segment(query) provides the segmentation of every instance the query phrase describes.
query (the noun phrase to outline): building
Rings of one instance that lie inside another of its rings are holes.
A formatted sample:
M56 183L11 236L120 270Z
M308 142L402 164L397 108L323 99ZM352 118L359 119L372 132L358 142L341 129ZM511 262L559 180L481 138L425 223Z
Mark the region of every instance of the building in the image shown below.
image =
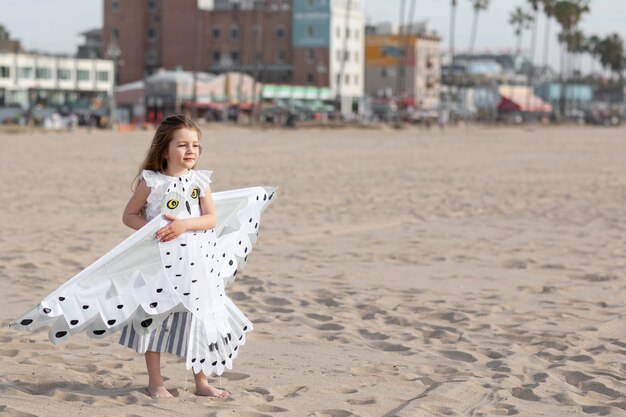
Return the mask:
M0 107L7 106L18 106L26 110L31 109L36 105L55 107L67 106L72 107L80 101L89 103L93 98L104 102L113 89L113 62L109 60L95 59L83 59L61 56L30 53L0 53Z
M102 29L94 29L89 31L83 32L81 35L85 37L85 42L83 45L79 45L76 56L78 58L103 58L104 54L102 50Z
M429 25L423 23L418 26L408 26L402 30L402 36L398 33L396 28L390 24L385 24L375 27L368 27L365 43L365 91L369 96L402 97L408 105L412 106L419 110L435 110L439 108L440 81L441 77L440 66L440 38L435 34L427 29Z
M169 70L204 71L216 74L231 72L245 73L264 83L330 87L334 98L344 112L357 111L362 108L364 81L364 25L363 0L152 0L144 1L118 0L104 0L103 52L113 43L118 45L121 53L117 82L123 84L142 79L162 68Z

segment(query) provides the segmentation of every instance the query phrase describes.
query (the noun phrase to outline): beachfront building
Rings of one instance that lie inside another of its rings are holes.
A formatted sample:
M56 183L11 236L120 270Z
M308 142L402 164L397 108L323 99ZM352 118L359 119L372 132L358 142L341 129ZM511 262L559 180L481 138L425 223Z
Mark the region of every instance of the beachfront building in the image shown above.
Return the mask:
M441 76L440 67L440 38L431 31L427 22L422 24L403 27L402 30L390 24L384 24L368 27L365 43L365 90L368 95L375 97L400 98L407 107L412 107L416 110L430 111L439 109L440 81Z
M0 107L11 106L27 110L31 109L36 106L51 107L57 107L66 106L70 108L79 101L88 104L94 101L105 102L107 96L113 92L113 62L109 60L97 59L82 59L64 56L33 53L14 53L0 52Z
M118 45L121 52L118 82L122 84L140 80L162 68L167 70L204 71L215 74L234 72L246 73L262 83L309 86L331 89L333 100L344 113L362 112L364 84L364 23L363 0L216 0L138 1L104 0L103 51L113 44Z

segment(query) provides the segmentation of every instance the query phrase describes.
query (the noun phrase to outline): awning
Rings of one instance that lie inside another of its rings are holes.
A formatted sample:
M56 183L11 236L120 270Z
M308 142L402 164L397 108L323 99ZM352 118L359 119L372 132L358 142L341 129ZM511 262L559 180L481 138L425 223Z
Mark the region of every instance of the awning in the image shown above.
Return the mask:
M546 102L531 92L525 87L517 87L508 88L502 85L499 89L499 93L501 98L498 107L498 112L523 112L544 113L548 113L552 112L552 105Z

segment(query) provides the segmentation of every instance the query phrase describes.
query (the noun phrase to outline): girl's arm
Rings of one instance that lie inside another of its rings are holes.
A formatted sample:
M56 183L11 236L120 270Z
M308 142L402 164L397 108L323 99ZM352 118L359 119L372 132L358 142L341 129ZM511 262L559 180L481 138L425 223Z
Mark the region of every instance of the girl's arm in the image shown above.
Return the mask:
M148 223L143 214L143 209L147 201L147 199L150 193L150 189L143 180L140 180L134 193L127 203L123 213L122 220L125 225L133 229L138 230Z
M157 232L157 238L164 242L174 239L183 233L189 231L199 231L211 229L215 227L217 220L215 206L211 194L210 186L207 186L204 197L200 197L200 204L202 215L198 217L185 219L178 219L172 215L166 214L165 217L173 222L164 227Z

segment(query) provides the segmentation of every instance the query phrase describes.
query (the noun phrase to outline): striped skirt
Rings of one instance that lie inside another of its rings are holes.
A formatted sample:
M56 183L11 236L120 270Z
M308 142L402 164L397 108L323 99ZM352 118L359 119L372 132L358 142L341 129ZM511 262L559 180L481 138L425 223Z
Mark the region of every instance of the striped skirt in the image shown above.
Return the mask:
M122 329L119 343L125 346L135 350L139 353L152 352L167 352L182 357L186 356L191 320L188 312L177 312L169 315L163 322L161 326L148 334L142 335L136 333L132 325L127 325Z

